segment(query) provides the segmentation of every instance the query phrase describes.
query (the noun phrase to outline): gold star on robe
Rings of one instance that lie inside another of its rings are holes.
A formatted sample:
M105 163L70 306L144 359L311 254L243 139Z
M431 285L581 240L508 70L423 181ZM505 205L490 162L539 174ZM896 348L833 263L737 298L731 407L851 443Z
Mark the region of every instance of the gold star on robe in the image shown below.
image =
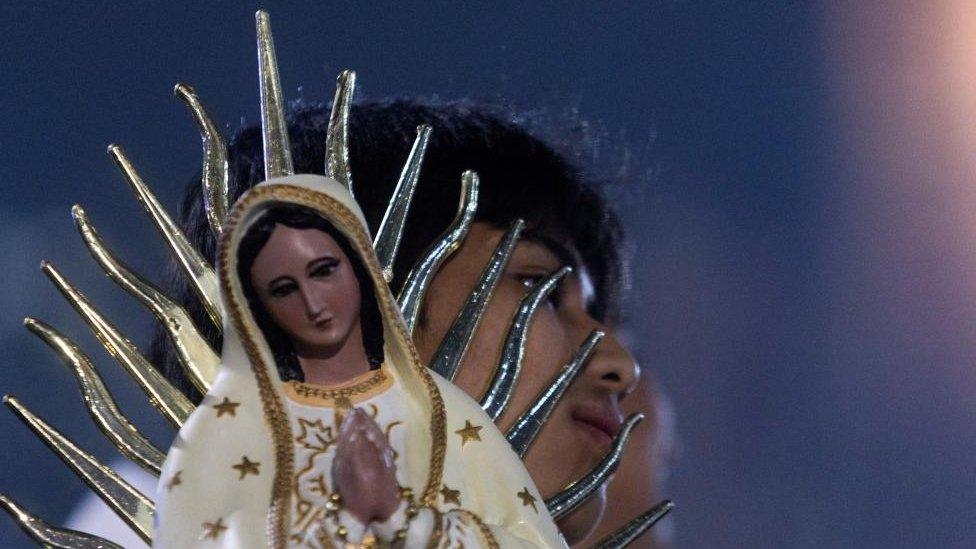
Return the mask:
M461 505L460 498L460 491L451 489L445 484L440 491L443 498L444 504L452 504L460 506Z
M241 404L238 402L232 402L228 397L224 397L223 401L221 403L211 406L216 409L218 418L222 417L224 414L228 414L233 417L236 417L236 407Z
M218 518L216 522L203 522L203 532L200 537L201 540L205 539L216 540L228 527L224 526L222 522L222 518Z
M173 487L182 484L181 476L182 470L180 470L173 474L167 482L166 481L165 487L167 491L171 491Z
M259 475L259 470L260 462L251 462L246 456L242 456L242 462L232 466L232 468L238 470L240 474L239 480L243 479L249 474Z
M538 514L538 510L536 504L536 499L529 491L527 487L523 487L522 491L517 493L517 497L519 497L522 501L523 506L531 506Z
M472 425L470 421L466 419L465 423L465 427L454 432L462 437L462 449L469 441L481 441L480 434L480 430L484 427Z

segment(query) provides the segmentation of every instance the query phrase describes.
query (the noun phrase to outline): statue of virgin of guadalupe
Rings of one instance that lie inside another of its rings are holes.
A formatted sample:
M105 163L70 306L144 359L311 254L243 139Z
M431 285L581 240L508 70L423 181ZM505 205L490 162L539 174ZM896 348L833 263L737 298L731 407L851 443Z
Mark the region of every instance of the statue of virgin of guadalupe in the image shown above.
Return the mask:
M155 547L333 547L398 544L408 547L557 547L566 545L545 507L522 505L519 493L542 500L517 455L483 410L457 387L426 368L419 360L373 250L362 213L347 189L331 178L313 175L294 175L270 179L245 194L233 208L219 245L219 277L224 315L224 339L220 370L208 394L180 431L163 466L157 500Z
M205 397L197 407L172 385L50 263L42 267L112 355L121 362L167 419L180 429L166 457L128 421L80 348L53 328L31 317L24 323L65 359L79 380L91 416L121 452L159 478L157 497L150 499L9 395L2 400L146 542L159 547L529 547L567 547L553 520L567 515L596 493L614 471L640 413L629 418L601 463L561 492L543 501L520 459L603 335L595 330L572 359L504 436L494 427L517 382L529 320L567 269L549 275L528 294L516 313L495 376L480 406L450 382L523 225L515 222L496 249L477 286L430 365L421 364L409 336L431 276L464 237L475 213L478 179L472 171L462 177L462 198L456 219L410 274L398 306L387 284L430 128L422 125L375 241L371 242L363 214L353 198L346 135L355 74L346 71L339 78L325 146L327 176L294 174L268 14L257 12L265 181L248 192L227 212L228 164L223 140L191 88L178 84L175 91L192 109L203 135L205 208L213 233L219 235L218 276L167 215L118 146L108 148L193 282L211 320L222 325L223 350L215 353L185 310L117 260L105 246L79 206L71 209L86 245L109 276L150 308L165 325L187 374ZM110 541L88 533L52 526L0 493L0 504L36 542L51 547L120 547ZM624 547L672 509L667 500L638 516L595 547Z

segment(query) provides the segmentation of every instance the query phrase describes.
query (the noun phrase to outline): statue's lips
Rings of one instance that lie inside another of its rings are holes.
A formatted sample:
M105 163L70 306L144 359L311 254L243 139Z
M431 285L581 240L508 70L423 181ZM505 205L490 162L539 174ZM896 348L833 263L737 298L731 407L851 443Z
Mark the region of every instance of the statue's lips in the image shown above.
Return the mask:
M331 324L333 319L332 317L327 317L329 318L320 319L313 322L316 327L320 329L324 329L328 328Z
M612 406L590 403L585 403L576 407L571 416L575 423L592 438L603 446L610 446L614 438L619 431L622 424L622 419L619 413L614 413Z

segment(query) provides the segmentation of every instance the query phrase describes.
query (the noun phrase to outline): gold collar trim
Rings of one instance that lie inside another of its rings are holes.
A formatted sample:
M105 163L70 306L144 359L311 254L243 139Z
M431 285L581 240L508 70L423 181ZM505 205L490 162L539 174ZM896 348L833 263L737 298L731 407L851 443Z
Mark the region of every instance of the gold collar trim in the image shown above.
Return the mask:
M289 381L284 384L284 394L292 401L303 405L321 407L332 407L354 405L384 392L393 385L393 377L387 373L385 367L362 374L345 383L334 386L328 386L313 384L297 381Z

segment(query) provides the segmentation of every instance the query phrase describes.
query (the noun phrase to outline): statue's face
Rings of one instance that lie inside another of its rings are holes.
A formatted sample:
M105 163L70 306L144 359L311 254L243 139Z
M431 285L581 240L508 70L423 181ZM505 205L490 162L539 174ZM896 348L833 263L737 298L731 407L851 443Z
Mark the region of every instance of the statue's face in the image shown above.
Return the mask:
M361 345L360 309L361 303L359 282L347 256L331 236L317 229L295 229L279 224L274 229L268 241L258 254L251 268L251 282L259 299L277 325L289 335L298 356L320 356L337 352L349 340Z
M545 306L540 308L530 328L522 373L510 404L499 423L501 430L506 431L543 388L548 386L593 329L601 329L607 333L577 380L571 387L526 455L526 466L544 497L552 496L589 471L607 452L623 418L620 400L635 387L640 372L632 356L622 347L611 329L598 323L586 310L593 293L587 275L578 268L566 277ZM523 240L517 247L489 305L455 381L469 395L480 398L492 375L513 314L520 301L534 284L564 264L548 245ZM423 322L417 325L417 344L422 357L428 362L474 286L503 233L483 223L475 223L461 248L443 267L433 281L427 294ZM560 528L571 542L585 536L598 521L605 503L605 494L601 494L559 523Z

